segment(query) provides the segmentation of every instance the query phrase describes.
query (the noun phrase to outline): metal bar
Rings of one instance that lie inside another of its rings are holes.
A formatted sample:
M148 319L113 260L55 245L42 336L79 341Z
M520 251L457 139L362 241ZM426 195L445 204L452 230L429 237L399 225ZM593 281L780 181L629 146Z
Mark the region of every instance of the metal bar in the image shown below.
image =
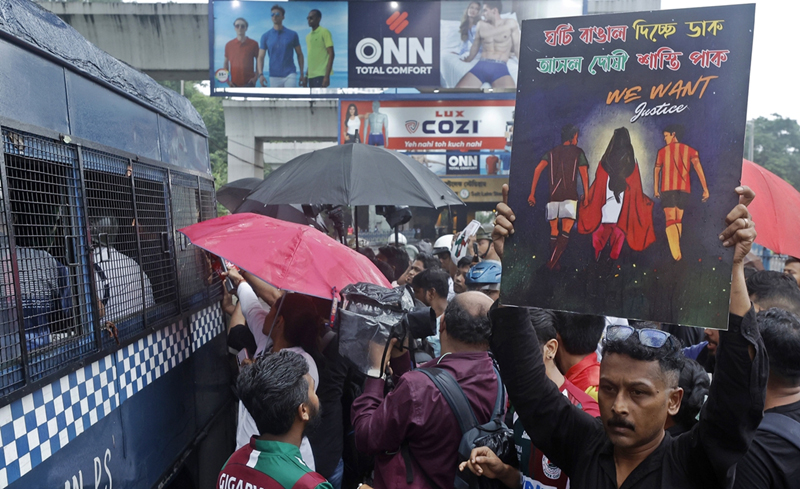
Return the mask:
M172 182L172 169L167 169L166 179L167 193L169 200L166 204L167 209L166 210L168 215L172 217L169 221L170 227L170 231L173 237L174 248L177 246L176 237L175 221L172 206L173 201ZM178 314L182 315L184 308L183 304L180 279L178 274L177 257L177 252L173 252L171 258L173 271L173 275L175 278L175 287L176 299L178 310Z
M90 282L90 291L92 304L88 308L95 313L92 316L94 329L95 343L98 350L102 350L102 342L101 319L99 313L96 278L94 271L95 264L94 261L94 253L90 252L88 257ZM91 245L91 225L89 221L88 214L89 207L88 204L83 162L83 150L82 146L77 146L77 151L80 179L80 185L83 190L82 204L84 208L86 237Z
M29 385L31 381L29 369L29 362L24 325L23 305L22 301L19 269L16 251L15 236L13 226L13 220L10 206L10 202L7 197L9 194L9 190L5 160L4 143L0 136L0 178L2 185L6 226L8 235L9 255L11 263L14 280L14 292L16 305L22 367L23 377L25 385Z
M141 247L140 227L139 216L136 199L136 193L135 178L133 168L133 160L129 159L128 164L131 169L130 176L131 199L135 221L134 220L135 225L134 230L136 237L137 255L139 259L140 284L141 288L141 310L143 313L143 328L147 330L148 324L145 295L146 293L144 274L142 246Z

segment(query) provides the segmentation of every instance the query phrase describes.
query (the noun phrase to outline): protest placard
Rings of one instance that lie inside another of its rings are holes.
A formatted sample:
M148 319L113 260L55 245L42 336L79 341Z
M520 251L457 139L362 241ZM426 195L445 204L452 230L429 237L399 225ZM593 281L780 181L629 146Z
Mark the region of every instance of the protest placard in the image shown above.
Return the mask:
M733 6L523 21L509 204L516 214L515 235L506 243L501 298L504 303L722 329L726 328L733 254L717 239L727 213L735 206L741 170L754 19L754 5Z

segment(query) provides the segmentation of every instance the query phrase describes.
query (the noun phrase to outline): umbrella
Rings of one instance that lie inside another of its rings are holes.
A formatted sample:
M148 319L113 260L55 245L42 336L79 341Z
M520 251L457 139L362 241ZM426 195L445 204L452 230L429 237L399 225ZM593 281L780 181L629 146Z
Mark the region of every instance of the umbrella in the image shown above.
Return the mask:
M363 144L346 144L327 148L302 155L286 163L269 175L247 198L265 204L325 204L357 206L362 205L402 205L435 208L451 205L464 205L457 195L437 176L423 165L410 157L394 151Z
M756 194L756 198L749 207L753 220L757 225L758 235L756 239L757 243L777 253L785 254L796 257L800 256L800 221L791 213L800 208L800 193L786 181L751 161L743 160L741 183L750 187Z
M264 181L259 178L244 178L229 183L221 187L216 193L217 201L225 207L232 213L238 213L249 212L263 215L284 221L311 225L323 232L327 232L327 228L322 218L318 216L312 219L306 215L301 205L294 204L290 205L267 205L254 201L245 200L251 191Z
M242 178L229 183L219 188L216 194L217 201L234 214L237 208L243 203L249 193L261 183L263 182L263 179L257 178Z
M352 283L365 282L390 287L389 282L368 258L341 244L324 234L306 225L291 223L256 214L240 213L208 220L180 229L194 244L233 263L274 286L281 289L329 299L345 286Z

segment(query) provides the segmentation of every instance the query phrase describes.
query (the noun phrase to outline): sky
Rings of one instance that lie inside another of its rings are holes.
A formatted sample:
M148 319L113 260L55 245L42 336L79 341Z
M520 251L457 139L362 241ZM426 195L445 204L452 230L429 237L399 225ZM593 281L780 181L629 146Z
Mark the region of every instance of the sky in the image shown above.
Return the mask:
M800 69L795 68L793 56L789 51L794 44L792 33L797 28L796 19L800 18L800 2L793 0L755 0L756 11L747 118L768 117L772 114L777 113L784 117L800 120L800 96L793 93L800 76ZM732 0L661 0L662 9L672 9L740 4L748 2ZM176 0L180 3L206 3L195 0ZM140 3L153 3L146 0Z
M791 52L787 53L794 44L792 33L797 28L796 19L800 18L800 2L789 0L760 0L752 2L717 0L661 0L662 10L671 9L751 3L756 3L754 36L747 118L767 117L774 113L800 121L800 96L794 93L800 73L800 69L795 68Z

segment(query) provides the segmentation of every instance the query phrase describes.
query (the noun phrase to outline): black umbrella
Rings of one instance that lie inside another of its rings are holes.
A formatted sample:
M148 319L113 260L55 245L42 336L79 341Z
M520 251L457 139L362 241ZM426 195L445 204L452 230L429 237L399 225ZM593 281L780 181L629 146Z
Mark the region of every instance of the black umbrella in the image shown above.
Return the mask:
M243 178L229 183L219 188L216 194L217 201L232 213L235 213L237 208L242 204L252 190L256 188L264 180L257 178Z
M402 205L435 208L451 205L464 205L457 195L437 176L423 165L410 157L394 151L363 144L345 144L327 148L302 155L284 164L272 173L252 191L246 200L269 204L324 204L357 206L362 205Z
M327 232L327 228L322 218L318 216L310 217L306 215L301 205L267 205L251 200L245 200L251 191L265 180L257 178L243 178L222 186L216 193L217 201L233 213L256 213L288 222L311 225L323 232Z

